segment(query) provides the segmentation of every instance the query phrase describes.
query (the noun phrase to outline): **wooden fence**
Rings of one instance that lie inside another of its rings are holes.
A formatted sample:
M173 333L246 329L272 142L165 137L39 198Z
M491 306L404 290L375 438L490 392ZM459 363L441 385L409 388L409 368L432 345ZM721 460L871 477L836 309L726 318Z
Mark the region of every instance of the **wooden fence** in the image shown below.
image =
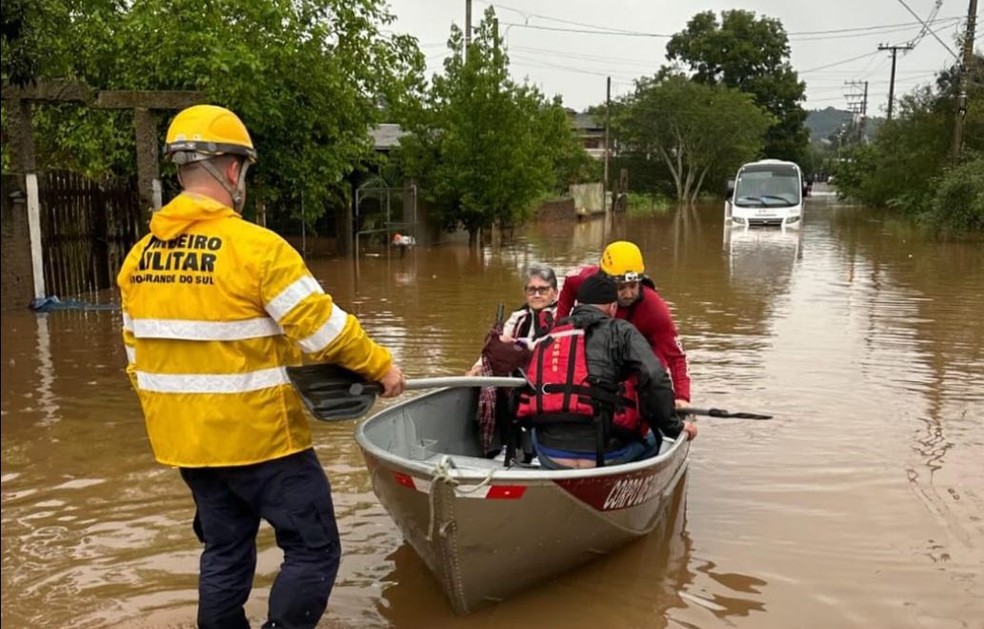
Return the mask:
M115 278L127 253L141 233L139 196L135 182L114 182L101 184L76 173L58 171L40 174L38 183L41 214L41 225L45 280L48 295L71 297L115 286Z

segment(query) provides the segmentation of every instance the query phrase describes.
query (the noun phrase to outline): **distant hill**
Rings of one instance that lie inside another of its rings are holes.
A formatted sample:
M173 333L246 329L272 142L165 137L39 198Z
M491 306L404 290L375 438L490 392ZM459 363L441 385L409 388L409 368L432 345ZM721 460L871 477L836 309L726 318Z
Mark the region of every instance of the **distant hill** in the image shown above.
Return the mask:
M840 110L833 107L828 107L821 110L809 110L805 123L811 134L811 142L817 142L828 137L835 132L843 125L848 124L852 121L853 115L850 111Z
M849 111L837 109L832 106L821 110L809 110L805 124L811 135L810 142L817 143L828 138L843 126L850 125L854 115ZM869 138L873 137L884 119L876 117L869 117L866 123L866 134Z

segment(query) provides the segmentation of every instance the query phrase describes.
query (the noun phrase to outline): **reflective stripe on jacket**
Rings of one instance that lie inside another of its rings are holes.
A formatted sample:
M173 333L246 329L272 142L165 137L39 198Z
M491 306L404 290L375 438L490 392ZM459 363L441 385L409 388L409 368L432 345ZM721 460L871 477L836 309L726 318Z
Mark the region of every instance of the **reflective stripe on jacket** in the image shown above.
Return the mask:
M285 367L300 364L305 353L313 360L339 363L374 381L382 377L393 363L390 353L367 336L357 319L334 304L291 245L273 232L241 219L233 210L207 197L184 193L153 216L150 233L132 248L117 278L122 297L124 338L129 362L127 371L141 401L152 448L159 463L183 467L243 465L279 458L311 447L310 427L299 397L289 382Z

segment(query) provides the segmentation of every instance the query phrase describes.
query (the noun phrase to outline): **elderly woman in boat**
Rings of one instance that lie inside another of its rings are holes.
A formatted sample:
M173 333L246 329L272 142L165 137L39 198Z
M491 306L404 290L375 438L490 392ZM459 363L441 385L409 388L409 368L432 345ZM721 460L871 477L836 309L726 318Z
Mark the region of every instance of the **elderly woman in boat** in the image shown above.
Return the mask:
M614 317L618 304L618 289L614 280L603 273L587 277L577 291L577 304L571 314L535 345L527 373L534 390L521 393L517 416L520 422L533 426L533 442L542 468L555 469L591 467L628 462L654 456L659 450L662 433L673 439L683 432L689 440L697 436L696 424L683 420L674 413L674 393L670 378L639 331L631 323Z
M557 277L553 269L547 266L533 265L528 268L525 274L524 291L526 303L511 313L504 323L499 338L502 343L515 343L531 348L535 340L541 338L553 327L559 293ZM481 355L465 375L471 376L482 375L483 369Z
M480 357L467 372L467 376L507 376L527 367L532 345L553 327L558 293L557 279L553 268L533 264L525 273L524 290L526 303L511 314L505 323L501 323L501 304L498 322L486 338ZM512 431L514 406L511 392L487 387L482 390L479 400L478 418L481 446L487 457L491 458L498 455L503 445L520 441L527 461L532 460L532 445L527 431ZM507 447L507 457L513 451Z

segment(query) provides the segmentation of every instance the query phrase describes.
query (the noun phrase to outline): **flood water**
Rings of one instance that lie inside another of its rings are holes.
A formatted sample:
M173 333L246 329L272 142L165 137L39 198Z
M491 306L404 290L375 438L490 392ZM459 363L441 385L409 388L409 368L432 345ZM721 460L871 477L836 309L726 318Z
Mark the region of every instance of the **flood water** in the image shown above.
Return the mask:
M394 352L410 377L460 374L472 364L499 302L520 305L523 267L546 262L560 273L595 260L608 241L627 237L642 246L649 272L672 305L690 357L696 405L775 414L771 422L701 418L688 474L663 530L539 589L465 618L455 617L437 584L375 499L353 436L354 421L315 425L316 447L332 481L345 556L323 627L493 627L529 624L547 627L947 628L984 626L984 250L980 243L938 243L883 215L817 198L808 207L800 232L756 231L725 234L719 207L682 211L657 218L529 226L512 240L475 250L459 245L419 248L400 255L312 261L312 270L339 302ZM2 620L5 627L194 627L198 544L191 530L193 503L177 473L152 461L138 404L124 376L119 311L61 312L39 316L21 311L2 314ZM268 528L263 528L257 584L247 609L256 627L264 620L266 595L281 558Z

